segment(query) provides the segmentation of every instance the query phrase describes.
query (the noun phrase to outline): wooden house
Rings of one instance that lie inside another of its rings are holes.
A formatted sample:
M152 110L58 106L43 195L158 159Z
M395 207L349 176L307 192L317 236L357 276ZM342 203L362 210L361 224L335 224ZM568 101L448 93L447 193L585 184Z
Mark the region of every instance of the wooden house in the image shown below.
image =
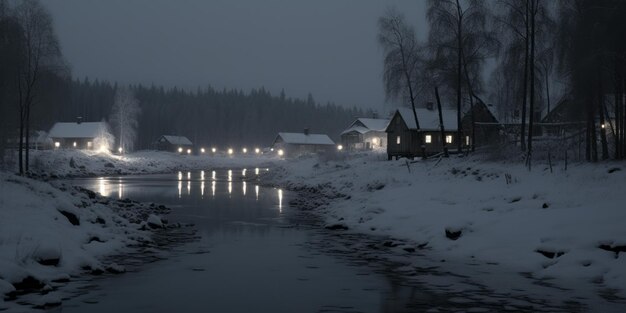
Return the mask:
M439 113L431 104L424 108L416 108L417 124L412 109L408 108L400 108L396 110L386 130L387 136L387 149L388 159L403 157L411 158L418 157L422 157L436 154L442 151L444 142L450 151L455 150L459 139L457 133L457 115L455 110L443 109L442 114L445 131L443 138L441 134Z
M176 152L180 153L188 150L193 148L193 144L188 138L184 136L162 135L155 143L157 150Z
M582 129L586 127L584 112L584 109L578 109L574 107L574 103L568 99L563 99L549 112L544 117L540 122L540 126L544 135L550 137L564 137L578 132Z
M465 145L483 146L493 144L500 142L500 135L502 126L493 112L493 108L489 105L487 105L482 102L474 103L473 109L474 131L474 137L475 142L472 143L472 109L465 113L462 119L462 126L465 136Z
M295 157L306 154L325 154L334 153L337 148L334 141L325 134L310 134L308 130L305 129L303 133L295 133L279 132L272 145L272 148L277 155L283 157Z
M358 118L345 130L341 134L341 141L344 148L348 150L369 150L382 148L383 150L387 145L387 135L385 131L389 123L389 119Z
M94 149L97 140L108 134L108 128L106 122L61 122L55 123L49 132L48 136L54 143L54 148L85 149Z

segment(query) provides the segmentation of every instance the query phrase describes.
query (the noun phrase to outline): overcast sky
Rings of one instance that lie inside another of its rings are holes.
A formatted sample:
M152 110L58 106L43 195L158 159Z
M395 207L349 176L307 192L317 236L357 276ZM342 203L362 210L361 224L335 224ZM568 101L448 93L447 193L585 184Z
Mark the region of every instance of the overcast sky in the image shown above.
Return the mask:
M382 109L385 98L381 82L382 64L382 52L377 43L377 19L393 4L415 25L422 36L426 37L425 0L182 0L45 0L54 17L56 29L63 47L63 51L75 77L115 81L123 83L139 83L192 88L209 84L217 88L237 88L247 90L263 86L277 95L283 87L288 96L304 98L310 90L317 101Z

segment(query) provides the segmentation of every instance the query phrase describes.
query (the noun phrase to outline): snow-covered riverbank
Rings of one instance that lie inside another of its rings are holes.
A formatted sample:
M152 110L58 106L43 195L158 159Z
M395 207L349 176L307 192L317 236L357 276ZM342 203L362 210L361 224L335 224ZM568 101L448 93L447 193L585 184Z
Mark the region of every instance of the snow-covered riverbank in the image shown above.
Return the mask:
M141 151L121 156L93 151L67 149L69 150L44 150L31 152L32 157L31 164L31 172L40 175L44 174L48 177L74 177L141 174L158 173L169 173L181 170L194 170L214 168L239 167L254 166L265 167L270 165L278 159L262 155L249 154L242 156L231 156L220 154L187 155L161 151Z
M124 268L110 261L105 261L106 257L131 251L129 246L151 241L151 228L160 226L161 220L156 214L166 214L169 210L163 206L141 204L126 199L116 200L101 197L90 191L63 185L57 182L51 184L0 172L0 296L0 310L5 308L4 298L30 292L45 293L29 304L36 306L56 305L61 301L57 296L46 293L80 275L123 272Z
M626 227L625 193L626 175L623 164L573 164L566 172L561 164L552 174L546 166L536 166L531 173L522 164L486 161L478 157L445 159L441 161L420 161L408 164L404 161L386 161L383 155L364 155L338 162L321 162L314 158L285 162L270 173L268 179L291 190L310 190L326 199L318 200L311 207L326 218L328 224L340 229L345 225L350 231L392 237L411 241L418 247L429 249L427 254L435 258L451 260L469 260L492 265L497 264L536 279L554 282L562 287L571 288L572 297L591 292L626 297Z

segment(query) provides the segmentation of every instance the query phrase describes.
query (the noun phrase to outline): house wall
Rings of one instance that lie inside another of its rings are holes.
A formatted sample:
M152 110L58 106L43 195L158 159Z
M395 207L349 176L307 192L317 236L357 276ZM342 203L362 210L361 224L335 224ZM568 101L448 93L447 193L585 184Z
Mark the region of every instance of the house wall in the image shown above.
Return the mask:
M60 149L93 149L94 147L94 138L52 138L53 144L54 146L54 143L59 142L60 144ZM91 147L90 148L89 143L91 143ZM76 146L74 146L74 143L76 143Z
M325 145L303 144L287 144L283 142L276 142L273 147L276 153L281 148L284 152L284 157L297 157L302 155L311 154L321 154L319 155L334 153L336 148L334 145Z
M387 134L384 132L371 131L365 134L361 134L357 132L348 133L341 136L342 141L342 145L348 150L369 150L373 149L386 148L387 144Z
M387 129L387 153L390 160L393 157L408 157L412 158L420 155L419 137L417 131L409 130L407 126L402 119L399 114L395 114ZM400 141L398 144L398 137Z

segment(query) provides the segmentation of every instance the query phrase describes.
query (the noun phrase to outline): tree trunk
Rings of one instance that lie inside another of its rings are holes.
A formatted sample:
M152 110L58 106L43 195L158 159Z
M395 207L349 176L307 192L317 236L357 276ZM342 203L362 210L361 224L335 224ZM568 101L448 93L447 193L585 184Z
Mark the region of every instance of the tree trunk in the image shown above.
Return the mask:
M30 137L30 104L26 104L26 113L25 134L25 165L24 167L25 173L29 173L29 165Z
M24 174L23 157L24 134L24 110L21 106L20 110L19 108L20 122L19 139L18 152L19 174L22 175Z
M547 114L549 114L551 109L550 95L549 82L549 75L547 69L546 70L545 78L546 92L547 110Z
M449 157L449 155L445 139L445 127L443 121L441 103L439 94L438 89L439 88L435 87L435 93L437 102L439 119L440 127L442 142L443 151L444 157Z
M527 160L529 169L531 165L532 151L533 125L534 121L535 101L535 20L537 11L537 7L535 7L539 4L535 0L531 0L531 24L530 22L531 29L530 36L531 34L530 47L530 61L529 65L530 75L530 79L529 83L530 85L529 108L528 142L527 149Z
M617 160L621 159L621 146L620 141L621 137L620 122L620 111L621 101L620 103L621 92L620 81L618 71L618 61L616 56L614 67L614 91L615 89L614 98L614 104L615 124L615 130L613 135L614 139L614 158Z
M526 14L525 29L526 35L524 39L525 45L524 70L523 93L522 109L521 116L520 139L520 145L522 152L526 151L525 133L526 129L526 108L528 92L528 81L529 59L529 22L530 0L526 0Z
M461 112L462 98L462 32L462 27L463 19L462 21L461 7L459 1L460 0L456 0L457 8L458 19L457 40L457 53L458 57L457 72L457 149L458 153L461 153L462 149L461 141L462 135Z
M598 68L599 68L598 73L598 114L600 118L600 126L601 124L600 133L602 153L602 160L608 159L608 147L606 135L606 131L607 127L604 116L604 100L602 78L602 74L600 69L602 68L602 63L603 62L599 61Z

